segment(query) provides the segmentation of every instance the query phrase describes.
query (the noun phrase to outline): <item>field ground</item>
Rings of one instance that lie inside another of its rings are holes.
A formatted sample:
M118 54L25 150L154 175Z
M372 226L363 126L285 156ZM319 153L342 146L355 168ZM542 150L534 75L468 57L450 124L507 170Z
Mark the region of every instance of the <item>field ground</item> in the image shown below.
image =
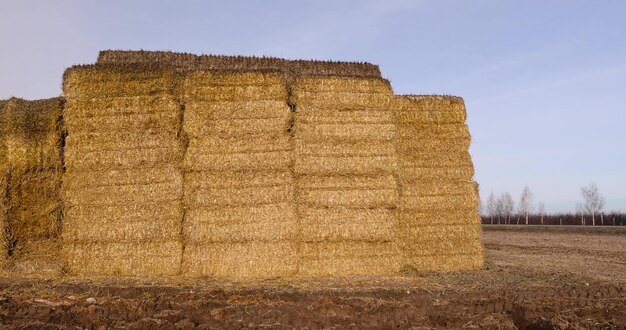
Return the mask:
M273 328L389 328L393 327L425 329L432 328L626 329L626 228L510 226L484 226L483 234L486 257L485 270L442 274L410 272L401 277L299 280L291 283L275 280L241 286L207 280L132 280L24 279L0 278L0 328L50 328L82 326L147 328L240 327Z

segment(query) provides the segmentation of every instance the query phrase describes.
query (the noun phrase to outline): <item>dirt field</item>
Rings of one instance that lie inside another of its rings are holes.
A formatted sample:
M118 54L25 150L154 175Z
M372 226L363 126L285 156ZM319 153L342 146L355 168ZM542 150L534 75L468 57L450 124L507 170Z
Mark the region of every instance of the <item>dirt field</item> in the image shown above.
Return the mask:
M488 226L483 232L487 261L485 270L442 274L409 272L398 278L367 278L300 280L291 284L278 280L248 285L244 288L235 284L217 283L207 279L202 281L160 280L156 281L108 280L87 281L75 279L52 280L0 278L0 328L63 328L67 327L160 328L331 328L398 328L587 329L626 329L626 228L602 228L508 227Z

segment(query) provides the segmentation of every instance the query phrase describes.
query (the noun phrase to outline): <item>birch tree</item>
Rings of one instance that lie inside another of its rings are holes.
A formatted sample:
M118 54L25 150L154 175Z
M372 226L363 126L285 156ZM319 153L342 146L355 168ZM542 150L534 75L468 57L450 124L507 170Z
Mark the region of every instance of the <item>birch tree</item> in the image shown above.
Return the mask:
M487 215L490 217L490 221L493 226L493 220L496 215L496 213L497 203L496 198L493 192L491 192L487 200L486 209Z
M501 195L499 202L502 216L505 217L506 221L510 224L510 219L511 215L515 209L514 202L511 196L508 192L506 192Z
M533 207L532 203L533 197L533 195L531 191L528 186L525 186L522 191L521 197L520 198L519 211L521 215L525 217L525 224L528 225L529 217L529 216L532 211Z
M595 215L603 209L605 201L603 196L599 192L597 185L594 183L592 183L587 186L581 188L581 194L584 200L582 207L583 211L591 216L592 220L592 225L595 225Z
M546 213L545 208L545 206L543 202L540 202L538 208L539 209L539 213L541 220L541 225L545 224L544 223L544 217Z

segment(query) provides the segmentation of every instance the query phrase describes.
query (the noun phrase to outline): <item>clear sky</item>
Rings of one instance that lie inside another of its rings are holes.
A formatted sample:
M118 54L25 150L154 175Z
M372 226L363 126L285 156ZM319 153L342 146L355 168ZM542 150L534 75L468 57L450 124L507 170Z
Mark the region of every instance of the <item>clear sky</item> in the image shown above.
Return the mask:
M403 1L381 0L343 1L240 1L70 0L64 1L0 0L0 98L15 96L33 99L60 95L61 77L65 68L74 64L93 63L100 49L130 49L167 50L196 53L262 55L292 58L366 61L378 64L397 94L452 94L464 97L468 110L468 123L473 136L472 152L483 199L492 191L497 194L508 191L517 199L524 185L529 185L537 201L543 201L548 211L573 211L575 203L581 200L580 187L594 181L607 200L606 209L626 209L626 19L626 1L536 0L429 0Z

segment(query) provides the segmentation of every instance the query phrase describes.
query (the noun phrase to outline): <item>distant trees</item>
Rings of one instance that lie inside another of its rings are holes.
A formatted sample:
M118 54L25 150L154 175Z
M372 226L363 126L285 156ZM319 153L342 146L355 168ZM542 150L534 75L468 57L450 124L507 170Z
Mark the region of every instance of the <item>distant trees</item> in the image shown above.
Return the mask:
M498 200L499 209L501 213L499 214L505 219L506 223L510 224L510 218L513 213L515 206L514 207L514 202L511 196L508 192L506 192L502 194Z
M491 192L487 200L486 205L486 211L487 215L490 219L492 225L494 219L497 215L497 201L495 196L493 192Z
M528 225L528 222L529 216L532 211L533 205L532 206L533 200L533 195L528 186L525 186L522 191L520 198L519 211L522 216L524 216L525 220L525 224Z
M626 213L616 210L606 213L603 210L605 203L605 198L599 191L598 186L594 183L590 183L589 185L581 187L580 193L583 198L583 202L576 203L575 212L547 213L545 204L539 201L535 209L534 200L534 194L528 186L524 186L519 197L517 208L513 199L507 191L497 195L492 191L489 195L484 204L480 201L479 208L483 224L511 224L511 220L512 214L516 219L517 224L521 223L528 225L587 225L588 220L591 219L591 224L596 226L596 217L599 216L599 221L601 225L605 225L605 217L607 220L606 225L626 225Z
M596 213L600 212L604 206L605 200L603 196L599 193L599 189L595 183L590 183L589 185L581 188L581 194L584 200L584 204L580 204L580 208L582 212L589 214L592 218L592 225L595 225L595 217Z
M543 202L540 202L538 207L538 211L540 216L541 221L541 225L545 224L544 223L544 218L546 214L545 206Z

